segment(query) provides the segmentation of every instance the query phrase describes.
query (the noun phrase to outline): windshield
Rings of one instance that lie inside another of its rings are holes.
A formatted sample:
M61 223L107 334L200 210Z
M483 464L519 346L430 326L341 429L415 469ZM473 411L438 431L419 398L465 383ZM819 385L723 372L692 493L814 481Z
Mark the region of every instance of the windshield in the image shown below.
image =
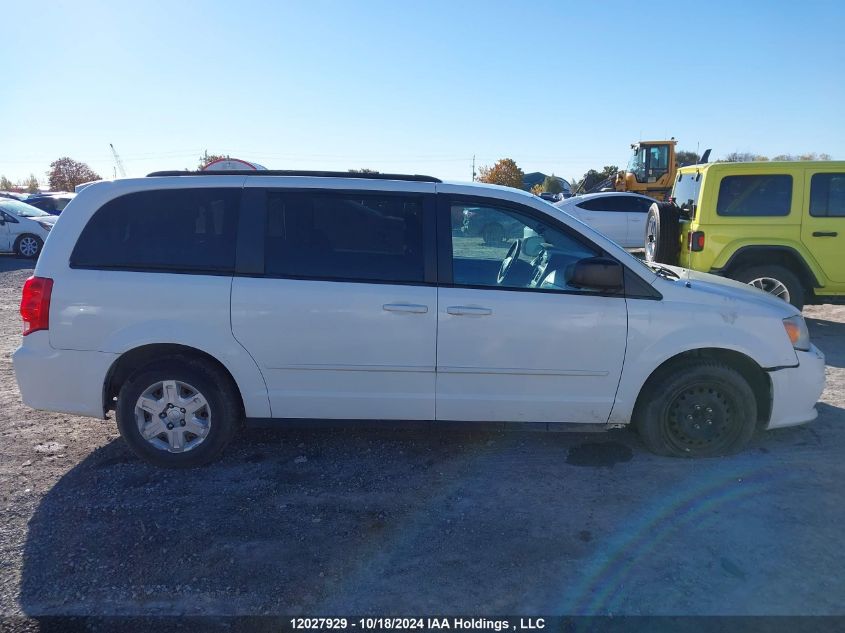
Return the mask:
M15 200L7 199L2 199L0 202L0 209L18 217L31 218L48 216L51 215L33 206Z
M659 145L648 145L636 147L628 165L628 171L633 174L638 182L654 182L662 176L668 171L669 161L669 146L664 144Z
M641 181L645 178L646 150L645 148L636 148L628 164L628 171L634 174L637 180Z

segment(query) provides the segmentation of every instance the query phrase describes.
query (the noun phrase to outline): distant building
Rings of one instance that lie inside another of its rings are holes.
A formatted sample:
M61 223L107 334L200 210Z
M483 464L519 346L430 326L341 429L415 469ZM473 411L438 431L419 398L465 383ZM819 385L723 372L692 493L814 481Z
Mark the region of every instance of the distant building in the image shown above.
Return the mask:
M541 185L548 175L541 172L532 172L524 175L523 184L524 189L529 190L536 185ZM571 187L569 182L562 178L554 176L556 179L560 181L565 193L571 193Z

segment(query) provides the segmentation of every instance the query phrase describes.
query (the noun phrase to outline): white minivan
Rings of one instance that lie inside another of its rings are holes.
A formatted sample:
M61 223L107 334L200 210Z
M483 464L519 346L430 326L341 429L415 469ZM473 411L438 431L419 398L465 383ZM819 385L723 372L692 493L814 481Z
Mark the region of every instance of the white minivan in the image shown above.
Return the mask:
M613 428L634 424L649 449L668 456L709 456L739 451L756 430L812 421L824 381L824 357L812 344L798 310L753 288L723 278L640 262L612 241L534 195L505 187L447 183L425 176L315 172L159 172L146 178L99 182L84 189L58 221L22 294L23 340L13 359L24 403L36 408L104 418L113 409L122 435L135 454L162 467L194 466L215 458L242 425L297 419L467 421L561 428ZM461 230L466 209L502 214L523 228L496 243Z

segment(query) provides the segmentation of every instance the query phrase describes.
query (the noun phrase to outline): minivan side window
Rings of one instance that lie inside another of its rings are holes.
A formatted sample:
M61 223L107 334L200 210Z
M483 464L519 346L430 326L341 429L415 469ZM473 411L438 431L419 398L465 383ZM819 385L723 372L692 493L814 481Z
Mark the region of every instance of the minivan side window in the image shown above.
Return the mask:
M418 195L403 195L308 193L272 193L268 195L267 220L265 242L265 275L272 276L350 281L424 282L423 199Z
M601 252L566 232L548 223L509 208L456 202L451 205L452 282L457 286L490 287L501 289L524 289L581 291L568 285L567 275L571 272L571 265L581 259L597 256ZM505 257L512 257L511 250L519 240L519 256L511 265L512 270L506 279L499 281L498 277ZM535 278L537 272L544 272L542 278ZM541 271L540 260L547 264ZM556 280L546 282L547 275Z
M786 216L790 214L792 191L792 177L788 175L741 175L724 177L720 184L717 206L717 215L722 216L756 217L767 216Z
M811 216L820 217L845 217L845 173L817 173L812 176L811 181L810 201L809 210Z
M70 264L75 268L142 270L191 273L231 273L234 269L237 219L241 190L230 188L197 188L145 191L128 194L109 201L94 213L83 230L72 252Z

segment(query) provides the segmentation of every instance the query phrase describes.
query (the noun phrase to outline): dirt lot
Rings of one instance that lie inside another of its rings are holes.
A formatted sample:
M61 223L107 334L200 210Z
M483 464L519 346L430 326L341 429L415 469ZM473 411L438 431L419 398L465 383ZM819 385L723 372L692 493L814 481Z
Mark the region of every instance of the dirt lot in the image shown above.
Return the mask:
M503 613L698 614L845 614L845 551L843 547L845 459L845 308L808 307L812 335L828 357L828 382L817 422L805 427L761 434L747 452L732 458L692 461L658 458L646 453L633 432L602 435L477 431L322 430L245 433L218 464L191 472L165 472L143 465L122 446L113 422L36 412L21 406L10 357L20 338L17 310L21 283L31 272L26 261L0 257L0 370L4 387L0 392L0 614L339 614Z

